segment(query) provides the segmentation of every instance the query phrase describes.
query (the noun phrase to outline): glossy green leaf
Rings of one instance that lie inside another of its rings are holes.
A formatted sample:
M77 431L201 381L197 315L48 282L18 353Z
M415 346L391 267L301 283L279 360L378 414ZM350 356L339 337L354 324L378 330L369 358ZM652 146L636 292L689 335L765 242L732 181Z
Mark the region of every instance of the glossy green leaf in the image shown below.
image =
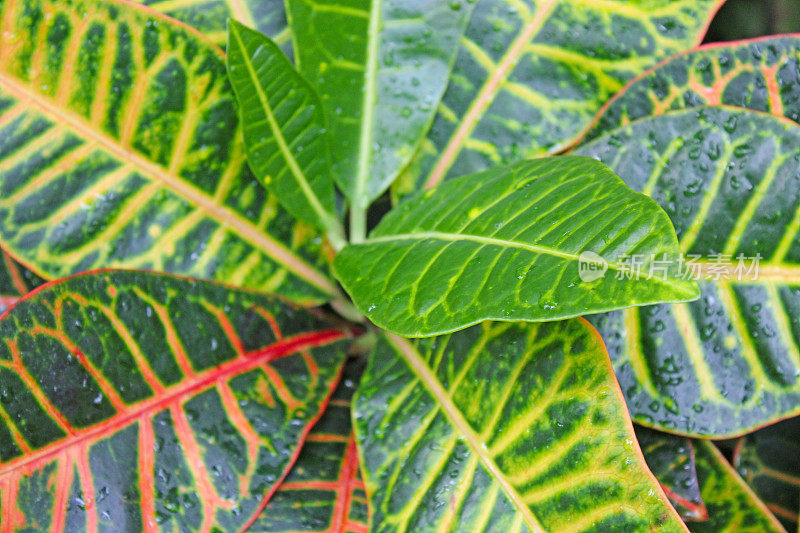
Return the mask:
M738 435L800 411L800 220L800 126L790 120L734 108L707 107L675 112L638 121L602 137L577 151L606 161L632 188L643 191L664 206L675 227L682 251L689 257L689 264L700 276L701 299L691 303L631 309L591 319L606 341L634 420L646 425L690 435L723 437Z
M267 35L288 52L291 48L290 34L283 0L181 0L177 2L172 0L133 0L185 23L194 28L219 46L224 46L227 40L226 26L229 18L236 20Z
M661 301L687 301L698 297L696 283L677 277L678 247L669 219L653 201L633 191L604 166L589 158L567 156L533 160L456 179L407 201L385 216L363 244L346 246L334 259L334 272L361 312L380 327L408 337L432 335L453 331L487 319L545 321ZM624 257L638 254L645 257L637 274ZM597 267L584 278L578 268ZM663 270L654 266L658 260L665 261Z
M229 77L236 94L249 165L257 177L278 199L291 214L326 231L338 248L344 245L343 230L335 212L335 201L329 149L322 106L314 90L297 72L275 43L263 35L236 22L230 21L227 60Z
M240 530L250 522L291 467L301 443L332 392L344 361L345 333L306 311L273 297L235 290L209 283L135 271L99 271L47 284L24 298L0 321L0 482L0 508L4 531L132 531L162 529L187 531Z
M678 55L639 76L603 107L586 138L590 139L635 120L684 108L722 104L762 111L800 122L800 36L778 36L728 43L707 45Z
M701 496L699 482L695 465L695 456L692 443L688 438L671 435L638 426L635 429L637 439L648 467L656 478L672 504L685 521L704 521L708 519L708 513Z
M42 279L13 259L7 252L0 250L0 313L18 301L18 299L45 282Z
M337 290L326 274L319 236L306 225L296 223L263 188L249 171L222 52L182 26L125 2L81 0L14 0L2 3L0 16L7 22L0 36L0 244L37 274L50 279L99 267L144 268L221 281L238 286L280 293L302 302L322 302Z
M561 150L577 138L603 104L628 81L661 59L699 43L713 14L722 2L718 0L612 0L593 2L578 0L547 0L541 1L479 0L459 50L452 77L425 142L398 187L400 193L431 187L444 179Z
M694 441L697 470L701 485L701 494L708 508L709 520L704 522L692 522L688 524L691 533L785 533L781 525L735 471L716 447L708 441Z
M351 430L351 419L350 415L351 399L363 371L363 364L353 359L347 364L340 382L329 402L325 412L304 441L301 453L289 474L247 532L254 533L366 533L368 512L366 496L359 469L355 438Z
M428 128L448 81L453 61L473 6L469 0L324 0L286 0L300 72L317 87L326 110L335 154L334 168L337 181L357 214L386 189L409 160Z
M451 335L412 341L388 334L379 340L354 400L354 422L371 512L371 531L532 531L683 531L682 523L644 464L600 337L584 320L575 320L538 324L488 322Z
M787 531L796 531L798 527L798 509L800 509L800 419L793 418L762 429L741 438L735 449L732 463L738 472L778 520L783 524Z

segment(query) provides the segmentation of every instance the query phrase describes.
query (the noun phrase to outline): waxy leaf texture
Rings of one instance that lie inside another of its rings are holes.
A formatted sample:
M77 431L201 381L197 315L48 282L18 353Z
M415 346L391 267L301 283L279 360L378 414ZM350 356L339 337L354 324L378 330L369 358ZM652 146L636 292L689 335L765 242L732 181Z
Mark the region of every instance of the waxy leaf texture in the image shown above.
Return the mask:
M701 299L690 303L629 309L590 319L604 336L634 419L642 424L692 436L737 436L800 411L800 203L800 126L787 119L736 108L704 107L673 112L641 120L614 131L580 148L577 153L594 156L610 165L628 185L656 199L673 221L681 249L700 277Z
M285 295L303 303L321 302L336 291L326 274L319 236L307 225L297 223L255 179L246 164L246 155L222 52L190 30L132 4L89 0L14 0L0 5L0 16L7 24L0 35L0 244L40 276L51 279L100 267L140 268L182 274Z
M253 520L290 468L309 429L322 412L341 371L347 334L307 311L296 308L275 297L234 290L211 283L134 271L102 271L69 278L43 286L22 299L0 319L0 508L3 531L133 531L158 529L187 531L240 530Z
M364 243L346 246L334 259L334 272L361 312L380 327L404 336L415 337L447 333L485 320L542 321L578 316L617 308L664 301L688 301L698 297L696 283L678 276L679 254L675 233L665 213L650 199L633 191L603 165L587 157L562 156L528 161L451 180L397 206L375 228ZM588 258L599 277L582 278L580 271ZM626 256L643 256L637 272L625 262Z
M354 420L370 507L372 531L506 531L525 532L562 531L685 531L683 524L646 468L601 339L587 322L576 319L538 324L488 322L451 335L413 341L389 334L382 338L373 353L354 401Z

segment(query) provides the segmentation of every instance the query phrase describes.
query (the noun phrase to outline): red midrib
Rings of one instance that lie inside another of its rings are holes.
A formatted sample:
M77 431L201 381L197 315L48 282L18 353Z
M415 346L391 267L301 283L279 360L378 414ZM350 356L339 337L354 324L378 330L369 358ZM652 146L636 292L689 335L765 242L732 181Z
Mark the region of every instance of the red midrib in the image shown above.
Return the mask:
M150 411L156 411L178 398L213 384L222 377L236 375L246 372L263 364L305 349L324 345L348 336L345 331L331 329L304 333L293 336L271 345L249 353L185 380L162 396L152 397L132 405L128 410L121 412L109 419L87 428L77 431L74 435L52 443L28 455L22 456L0 465L0 479L14 470L27 466L31 467L39 461L47 460L67 448L78 445L84 441L109 433L114 429L124 426Z

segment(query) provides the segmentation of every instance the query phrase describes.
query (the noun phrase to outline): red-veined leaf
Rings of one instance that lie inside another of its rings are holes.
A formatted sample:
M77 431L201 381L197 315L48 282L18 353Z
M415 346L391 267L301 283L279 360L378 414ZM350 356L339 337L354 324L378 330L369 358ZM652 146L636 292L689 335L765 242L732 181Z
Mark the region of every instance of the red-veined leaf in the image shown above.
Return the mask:
M233 290L212 283L134 271L103 271L80 275L45 285L22 299L0 319L0 531L131 531L160 528L180 531L238 530L249 523L289 469L310 426L316 420L333 389L344 359L343 338L348 335L305 310L296 308L274 297Z
M708 512L702 500L695 464L695 455L691 439L666 434L638 426L635 429L637 439L648 467L661 485L674 507L685 521L703 521L708 519Z
M334 392L322 417L315 425L305 441L301 453L289 474L248 531L255 533L273 533L284 532L307 533L319 532L340 533L365 533L367 529L367 502L360 474L355 440L352 433L350 411L351 399L363 371L363 363L353 359L346 366L338 387Z
M5 311L8 307L12 305L22 296L26 294L36 287L44 283L42 279L16 261L4 251L0 250L0 312Z
M186 26L135 5L113 1L69 0L9 0L0 6L4 26L0 36L0 243L17 259L48 280L99 267L141 268L182 274L285 295L301 302L320 302L337 291L328 278L319 235L308 226L297 223L255 179L247 166L244 146L222 52Z
M790 531L796 531L798 527L798 510L800 506L800 419L793 418L762 429L740 438L734 450L733 464L738 472L781 523Z
M800 36L788 35L726 43L706 45L670 58L636 78L602 108L586 138L591 139L635 120L683 108L723 104L766 112L800 122Z

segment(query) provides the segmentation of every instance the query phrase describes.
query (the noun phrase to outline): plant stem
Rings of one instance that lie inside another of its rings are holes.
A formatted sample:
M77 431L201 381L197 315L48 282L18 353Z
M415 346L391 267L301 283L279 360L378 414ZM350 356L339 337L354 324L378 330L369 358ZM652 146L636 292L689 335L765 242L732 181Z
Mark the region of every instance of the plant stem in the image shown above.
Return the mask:
M331 307L344 318L352 322L359 323L364 323L366 319L356 308L353 304L348 301L343 297L336 298L330 302Z
M362 206L354 205L351 206L350 215L350 239L351 243L356 244L363 242L366 237L366 208Z
M328 225L326 233L327 238L334 250L337 253L347 244L344 229L337 219L334 222Z

